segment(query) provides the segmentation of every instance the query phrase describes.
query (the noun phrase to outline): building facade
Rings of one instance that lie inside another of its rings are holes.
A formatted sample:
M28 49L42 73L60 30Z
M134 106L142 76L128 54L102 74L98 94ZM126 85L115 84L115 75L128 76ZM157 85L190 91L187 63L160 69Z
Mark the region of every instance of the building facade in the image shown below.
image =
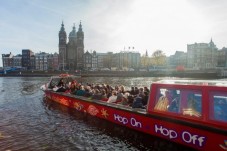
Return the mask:
M227 67L227 48L224 47L217 52L218 54L217 53L218 58L217 67Z
M35 68L35 61L34 52L33 54L32 50L28 49L23 49L22 52L22 67L28 70L34 70Z
M115 63L117 68L121 69L125 68L129 68L138 69L140 66L140 57L141 59L140 53L136 52L126 51L121 51L121 52L116 54L115 59L116 62Z
M211 69L216 67L217 65L217 50L218 50L216 46L211 39L210 43L202 43L188 44L187 47L187 67L200 70L198 69Z
M91 69L92 67L92 54L90 54L87 50L86 53L84 55L84 69Z
M43 52L39 52L41 53L36 53L35 56L35 68L36 70L40 70L44 71L48 69L48 64L47 63L48 55L50 54Z
M92 67L93 69L97 69L98 67L98 57L95 50L94 52L93 50L92 57Z
M47 59L47 64L48 70L58 70L58 66L59 68L58 63L59 55L56 53L52 54L48 54Z
M98 68L102 68L107 67L107 64L104 62L108 59L104 59L108 57L108 53L96 53L97 57L97 66ZM111 62L111 60L108 60L108 62Z
M61 28L59 32L59 69L62 70L68 70L72 71L78 69L82 69L84 66L84 43L84 31L83 33L81 22L80 22L78 31L77 32L74 24L72 31L69 34L68 38L69 40L67 44L67 34L66 34L63 22L62 23Z
M2 54L2 56L3 68L9 67L13 67L13 54L11 52L8 54Z
M13 57L13 67L16 67L21 68L22 66L22 56L23 55L19 54Z
M182 51L176 51L174 55L171 55L171 56L167 58L167 66L170 68L176 69L178 67L186 67L187 65L187 53L186 53Z

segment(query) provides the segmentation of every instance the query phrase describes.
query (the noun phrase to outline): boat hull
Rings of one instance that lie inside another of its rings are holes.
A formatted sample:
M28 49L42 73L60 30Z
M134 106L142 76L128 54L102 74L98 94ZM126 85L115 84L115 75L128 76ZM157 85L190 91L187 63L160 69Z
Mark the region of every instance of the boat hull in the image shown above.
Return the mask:
M209 127L205 125L200 125L197 123L186 121L181 121L177 119L156 114L152 115L148 114L145 110L139 109L134 109L120 105L110 103L102 102L104 101L93 100L86 98L64 93L57 93L53 91L49 90L45 90L46 98L81 112L84 112L89 114L114 123L154 136L156 136L178 143L200 150L214 150L219 151L227 150L226 146L224 141L227 140L227 132L216 128Z

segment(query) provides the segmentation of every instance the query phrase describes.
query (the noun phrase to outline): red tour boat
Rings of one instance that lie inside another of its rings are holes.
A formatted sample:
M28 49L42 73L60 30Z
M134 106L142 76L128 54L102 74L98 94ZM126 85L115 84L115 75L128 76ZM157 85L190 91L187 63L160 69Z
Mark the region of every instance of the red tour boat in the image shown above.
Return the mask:
M46 98L81 112L85 112L91 115L138 131L163 138L181 144L200 150L209 150L222 151L227 150L227 83L219 81L210 82L204 81L182 81L178 80L170 81L171 80L156 82L151 84L148 102L146 109L138 109L127 106L114 103L110 103L100 100L87 99L86 97L73 95L65 92L55 92L53 87L61 79L63 79L65 83L73 81L76 77L69 75L61 75L52 77L49 83L42 87L45 93Z

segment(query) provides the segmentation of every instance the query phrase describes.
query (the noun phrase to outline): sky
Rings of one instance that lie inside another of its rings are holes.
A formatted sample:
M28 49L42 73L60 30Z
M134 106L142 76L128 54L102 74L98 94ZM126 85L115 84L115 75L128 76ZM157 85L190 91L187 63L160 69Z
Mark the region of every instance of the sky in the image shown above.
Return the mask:
M219 49L227 46L227 0L134 0L0 0L0 54L9 54L10 52L14 55L21 54L22 49L31 49L34 53L41 52L53 53L58 52L58 34L63 20L67 35L71 32L74 22L77 31L81 20L84 36L85 51L108 52L133 51L140 52L142 56L147 50L150 57L155 50L162 50L168 56L173 54L177 51L182 51L187 52L187 44L200 43L209 43L211 38ZM2 61L0 61L0 66L2 65Z

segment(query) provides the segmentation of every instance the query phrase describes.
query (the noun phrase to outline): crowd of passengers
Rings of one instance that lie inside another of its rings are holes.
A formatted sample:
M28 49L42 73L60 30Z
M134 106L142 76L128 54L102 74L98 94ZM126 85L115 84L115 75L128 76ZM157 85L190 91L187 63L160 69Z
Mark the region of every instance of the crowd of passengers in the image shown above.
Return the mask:
M96 100L100 100L105 101L108 103L112 103L121 104L126 106L130 106L133 108L140 108L145 109L147 105L148 100L149 90L147 87L139 87L141 88L135 87L131 87L131 89L127 91L123 85L117 85L113 87L107 84L88 84L90 83L85 84L79 83L75 81L70 82L69 84L65 84L61 79L57 86L56 92L64 92L69 93L73 95L82 96Z

